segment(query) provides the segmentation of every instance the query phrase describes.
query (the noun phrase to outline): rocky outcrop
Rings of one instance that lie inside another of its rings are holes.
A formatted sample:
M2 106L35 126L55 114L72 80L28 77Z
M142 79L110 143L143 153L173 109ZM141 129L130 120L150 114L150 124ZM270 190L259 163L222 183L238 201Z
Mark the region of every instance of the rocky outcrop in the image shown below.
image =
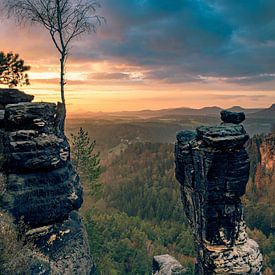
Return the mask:
M180 275L187 274L186 271L180 263L173 257L167 254L164 255L154 256L153 260L152 273L154 275Z
M197 254L196 274L261 274L262 257L257 244L247 236L245 223L243 215L243 208L240 197L244 195L249 175L249 158L244 146L249 137L242 125L236 124L239 114L229 114L221 125L206 127L199 127L196 132L188 131L180 132L177 136L177 141L175 149L176 165L176 176L181 185L181 191L185 212L194 233L195 243ZM228 121L235 123L226 123Z
M36 251L33 255L34 260L29 268L32 274L39 274L34 271L39 270L40 274L90 274L92 266L84 227L77 211L81 206L83 199L79 178L70 161L70 148L67 140L59 125L58 107L52 103L31 103L33 96L28 96L16 90L7 90L7 97L0 91L0 104L6 107L2 110L3 116L0 127L0 149L4 157L1 167L3 181L0 202L1 209L7 211L12 214L16 221L23 219L30 229L27 234L35 243Z
M0 103L3 107L9 104L14 104L22 102L31 102L34 98L34 96L30 95L16 89L0 89Z

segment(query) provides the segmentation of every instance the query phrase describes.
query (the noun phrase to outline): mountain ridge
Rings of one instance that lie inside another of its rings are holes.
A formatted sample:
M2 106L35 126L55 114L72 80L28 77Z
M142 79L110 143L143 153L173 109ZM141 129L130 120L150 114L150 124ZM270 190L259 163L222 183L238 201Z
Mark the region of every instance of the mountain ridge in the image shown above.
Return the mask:
M257 112L253 113L253 116L262 117L271 116L275 117L275 103L273 104L268 108L261 110L260 110Z
M234 106L225 109L218 106L211 106L200 108L178 107L180 108L170 108L155 110L146 109L137 111L128 111L106 112L89 112L78 115L77 117L92 117L96 118L109 117L127 117L131 118L135 117L140 118L152 118L170 116L178 116L176 115L185 116L217 116L223 110L227 110L235 112L245 112L247 116L260 117L264 117L267 111L271 116L271 112L275 117L275 103L268 108L244 108L240 106Z

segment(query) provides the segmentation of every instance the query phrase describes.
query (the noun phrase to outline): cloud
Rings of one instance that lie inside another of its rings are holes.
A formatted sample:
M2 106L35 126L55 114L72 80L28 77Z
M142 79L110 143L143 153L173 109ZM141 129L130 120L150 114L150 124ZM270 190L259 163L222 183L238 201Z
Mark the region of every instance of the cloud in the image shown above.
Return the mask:
M173 0L101 0L102 8L98 12L106 18L107 23L102 25L95 34L75 41L70 55L71 64L78 64L79 68L82 64L93 63L103 63L107 61L114 64L124 64L132 69L118 71L115 66L99 71L87 66L88 80L133 81L156 81L170 83L208 83L207 78L221 78L226 82L243 86L256 85L258 89L275 86L275 21L275 0L269 0ZM8 43L12 42L16 51L23 47L27 52L27 59L44 65L48 58L48 64L58 63L56 52L46 32L42 32L39 28L21 31L19 35L10 36L11 30L16 30L12 23L8 23L7 28L0 28L0 37L7 37L6 41L1 42L6 48Z
M271 83L271 85L275 83L275 74L258 74L260 75L256 75L243 77L230 78L226 81L230 82L242 84L242 85L251 84Z
M87 78L89 79L96 80L128 80L130 79L130 75L127 73L119 73L121 72L113 73L109 73L102 72L98 73L93 73L89 74Z
M224 100L233 99L239 100L242 99L251 100L255 101L260 100L267 98L273 98L274 100L274 97L270 97L266 95L261 94L247 95L243 94L235 95L237 94L231 95L227 94L223 95L222 94L220 95L209 95L215 98Z
M199 75L206 76L227 77L238 83L237 77L255 76L255 81L264 79L258 75L275 73L275 16L274 12L275 8L274 0L263 1L258 0L246 1L226 1L188 0L184 1L156 0L139 1L135 0L119 0L115 2L111 0L105 0L103 3L106 16L110 15L107 26L102 30L105 34L103 39L92 45L95 52L99 52L98 57L126 61L134 65L147 67L151 71L149 75L156 79L160 73L156 68L163 67L162 72L166 71L165 79L172 83L175 75L191 75L194 81L200 80ZM182 83L187 79L182 76ZM176 81L181 81L177 76ZM84 54L89 54L89 50Z

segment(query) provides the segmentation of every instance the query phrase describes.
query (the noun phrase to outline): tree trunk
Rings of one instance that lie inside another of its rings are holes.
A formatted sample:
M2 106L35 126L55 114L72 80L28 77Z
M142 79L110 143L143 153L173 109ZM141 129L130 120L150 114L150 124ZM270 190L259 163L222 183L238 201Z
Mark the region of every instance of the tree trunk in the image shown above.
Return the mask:
M65 94L64 88L65 84L65 57L66 56L62 55L60 61L60 83L61 95L61 99L63 106L63 115L61 119L60 127L63 132L65 128L66 111Z
M65 115L64 108L64 104L60 102L58 102L57 107L55 122L55 126L57 133L57 134L59 137L63 137L64 135L64 121Z

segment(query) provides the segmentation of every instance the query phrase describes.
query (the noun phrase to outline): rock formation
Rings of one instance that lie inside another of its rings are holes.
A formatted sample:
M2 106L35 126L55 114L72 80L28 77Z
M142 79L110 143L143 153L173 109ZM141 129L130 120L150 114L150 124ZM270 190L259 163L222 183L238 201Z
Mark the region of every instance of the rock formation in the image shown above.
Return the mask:
M220 115L224 122L219 126L199 127L196 132L188 131L178 132L175 150L176 164L176 176L181 185L182 199L186 215L193 230L197 255L196 274L261 274L262 256L256 242L248 238L243 213L243 206L240 198L244 195L249 175L249 158L244 146L249 137L242 125L237 124L245 119L243 115L230 112L224 112Z
M0 104L2 108L0 115L0 153L3 157L0 161L0 176L3 180L0 202L1 209L7 211L12 214L16 221L23 219L30 229L26 235L34 241L36 246L36 252L32 256L33 260L29 267L29 272L33 274L90 274L92 266L84 227L77 211L82 203L82 188L77 175L70 161L70 150L68 142L64 134L60 129L59 120L59 109L54 103L31 103L33 97L16 90L8 90L0 89Z
M0 89L0 103L2 107L1 109L2 109L7 105L9 104L13 104L25 102L31 102L34 98L34 96L26 94L16 89Z
M152 271L153 275L179 275L186 274L186 271L180 263L173 257L167 254L165 255L154 256L153 261L153 266Z

